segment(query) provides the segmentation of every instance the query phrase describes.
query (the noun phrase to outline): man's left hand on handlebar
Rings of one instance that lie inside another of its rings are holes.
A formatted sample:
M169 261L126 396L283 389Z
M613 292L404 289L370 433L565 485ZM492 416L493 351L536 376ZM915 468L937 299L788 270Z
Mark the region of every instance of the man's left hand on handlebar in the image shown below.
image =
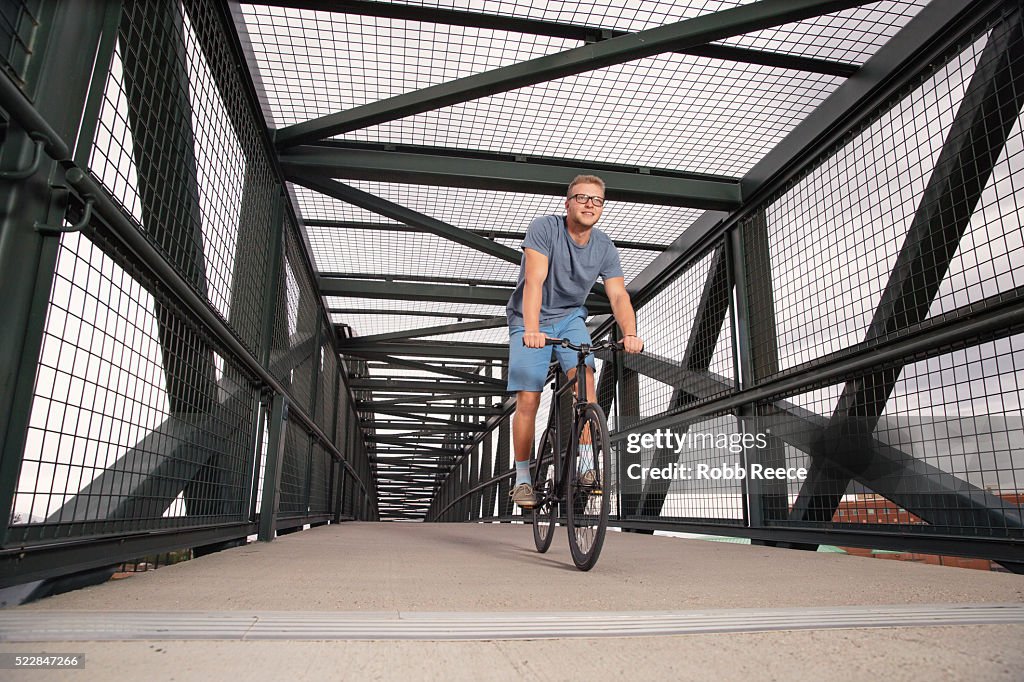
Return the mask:
M530 348L543 348L546 342L547 336L544 332L538 331L535 332L531 331L526 331L523 336L523 345Z
M621 341L623 345L623 349L628 353L639 353L643 350L644 344L642 339L635 335L629 335L624 337Z

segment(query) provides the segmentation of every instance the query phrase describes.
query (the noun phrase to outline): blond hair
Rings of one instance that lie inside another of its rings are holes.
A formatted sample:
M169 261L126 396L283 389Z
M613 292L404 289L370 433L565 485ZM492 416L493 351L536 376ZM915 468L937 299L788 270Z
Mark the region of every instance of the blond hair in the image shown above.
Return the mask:
M595 184L600 186L603 194L605 191L605 183L601 178L594 175L589 175L583 174L575 177L569 184L567 192L567 196L572 196L573 187L579 184Z

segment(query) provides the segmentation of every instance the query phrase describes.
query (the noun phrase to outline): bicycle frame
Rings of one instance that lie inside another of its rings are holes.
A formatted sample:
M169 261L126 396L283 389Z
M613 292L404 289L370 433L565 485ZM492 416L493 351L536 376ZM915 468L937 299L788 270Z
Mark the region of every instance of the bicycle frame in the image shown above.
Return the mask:
M587 371L586 358L593 347L589 344L583 344L577 354L577 364L574 378L570 379L564 375L559 368L556 372L546 431L554 431L553 463L554 476L552 489L545 494L538 496L537 507L549 502L561 503L565 501L565 485L569 475L568 467L570 443L566 443L564 452L562 446L562 427L559 408L561 396L575 386L579 386L580 390L575 391L570 426L570 430L587 402ZM544 480L541 475L546 463L541 461L538 453L534 481ZM563 340L561 344L548 343L550 345L561 345L568 347Z

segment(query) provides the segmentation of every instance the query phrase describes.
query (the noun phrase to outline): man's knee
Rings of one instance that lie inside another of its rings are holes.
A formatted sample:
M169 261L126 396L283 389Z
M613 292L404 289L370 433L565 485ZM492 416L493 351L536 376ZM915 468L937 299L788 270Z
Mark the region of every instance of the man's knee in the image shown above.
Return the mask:
M540 402L540 392L521 391L517 395L516 413L525 417L531 417L536 415Z
M586 375L588 387L592 387L594 379L594 369L588 365L586 367ZM567 377L570 381L575 378L576 374L576 368L572 368L565 372Z

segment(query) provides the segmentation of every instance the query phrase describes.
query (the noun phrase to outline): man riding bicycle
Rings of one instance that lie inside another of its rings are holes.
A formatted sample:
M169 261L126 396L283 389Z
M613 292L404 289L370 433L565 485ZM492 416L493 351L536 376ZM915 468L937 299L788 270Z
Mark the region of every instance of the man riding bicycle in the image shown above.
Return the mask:
M610 238L595 226L602 215L605 203L605 183L594 175L579 175L568 186L564 216L550 215L537 218L529 226L521 247L524 253L517 285L506 307L510 334L508 391L517 393L517 404L513 424L516 482L509 496L523 509L532 509L536 503L529 466L535 431L535 421L552 351L556 353L562 370L572 379L575 375L576 353L558 346L550 348L545 345L547 336L564 338L576 344L592 342L585 324L587 313L583 303L599 276L603 279L614 317L624 334L622 341L625 352L639 353L644 343L636 334L636 318L624 281L618 251ZM593 355L587 357L587 400L596 403Z

